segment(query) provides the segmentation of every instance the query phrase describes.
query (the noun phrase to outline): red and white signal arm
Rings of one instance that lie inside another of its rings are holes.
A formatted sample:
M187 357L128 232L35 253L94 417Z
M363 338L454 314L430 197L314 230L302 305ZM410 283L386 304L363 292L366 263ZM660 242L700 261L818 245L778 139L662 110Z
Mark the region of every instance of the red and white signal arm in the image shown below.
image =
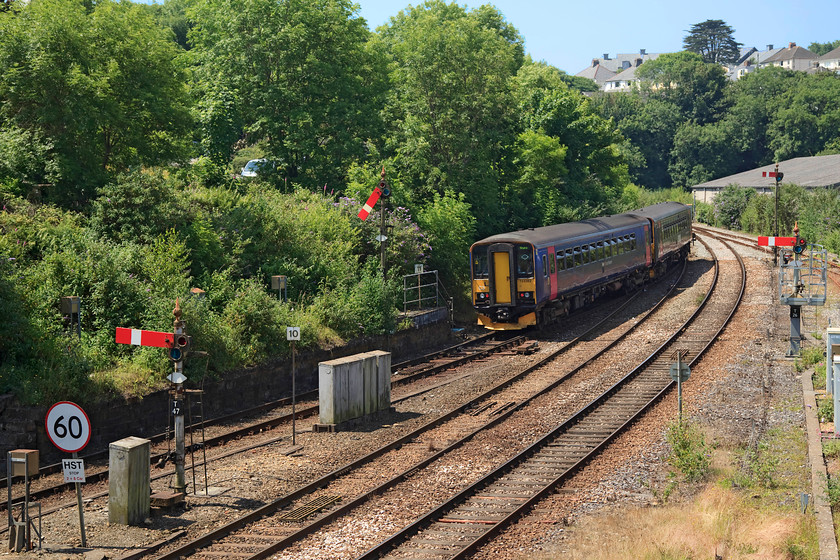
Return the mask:
M80 406L67 400L55 404L50 408L46 416L45 423L47 434L51 442L60 450L69 453L78 452L88 444L91 434L91 425L88 416Z
M758 236L758 246L794 246L796 243L796 237L778 237Z
M359 218L364 221L372 211L376 203L379 199L382 194L382 190L377 186L374 189L368 199L359 212L358 215Z

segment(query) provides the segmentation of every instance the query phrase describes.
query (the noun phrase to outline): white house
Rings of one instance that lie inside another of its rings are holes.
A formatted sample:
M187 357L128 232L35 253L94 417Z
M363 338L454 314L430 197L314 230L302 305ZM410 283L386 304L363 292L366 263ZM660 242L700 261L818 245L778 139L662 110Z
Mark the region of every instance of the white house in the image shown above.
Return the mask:
M819 66L826 69L835 71L836 72L840 71L840 46L827 53L819 58Z
M788 47L780 50L766 60L762 61L762 66L763 64L778 66L789 70L806 71L814 68L818 65L819 57L814 53L802 47L797 46L795 42L791 42Z

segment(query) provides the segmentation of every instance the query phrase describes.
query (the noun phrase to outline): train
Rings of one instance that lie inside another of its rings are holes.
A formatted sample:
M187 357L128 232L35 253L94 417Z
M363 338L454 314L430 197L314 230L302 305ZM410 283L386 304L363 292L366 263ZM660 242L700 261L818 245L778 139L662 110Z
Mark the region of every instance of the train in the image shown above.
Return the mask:
M470 248L473 305L478 315L478 323L490 330L514 330L549 324L590 303L602 295L622 291L632 291L651 279L659 277L675 264L688 256L692 237L693 207L676 202L663 202L629 212L603 217L494 235L475 242Z

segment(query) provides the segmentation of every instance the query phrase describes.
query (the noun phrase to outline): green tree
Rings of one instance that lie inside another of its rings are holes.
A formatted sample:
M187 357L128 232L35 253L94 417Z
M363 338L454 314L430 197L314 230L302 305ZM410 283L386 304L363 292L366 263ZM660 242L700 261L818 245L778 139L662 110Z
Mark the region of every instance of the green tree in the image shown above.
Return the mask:
M431 0L415 7L409 7L392 18L388 25L378 29L377 46L391 59L390 92L382 119L388 124L382 153L394 163L387 168L396 170L395 179L405 187L409 202L417 203L448 191L463 193L479 220L479 235L485 235L497 230L502 221L499 200L502 161L515 135L514 108L510 85L522 59L522 39L488 7L468 12L460 5Z
M624 147L630 177L633 182L649 189L656 190L670 187L672 182L669 170L675 135L683 119L679 109L675 104L660 98L652 98L636 91L620 95L603 94L595 97L593 103L604 117L613 119L619 131L628 141Z
M716 195L713 201L715 215L716 225L728 229L737 230L741 228L741 217L751 199L756 195L756 191L751 188L744 188L737 185L728 185Z
M177 50L169 35L155 23L147 11L131 3L99 2L90 9L80 0L46 0L23 4L19 13L0 12L0 123L26 131L51 146L45 159L57 163L58 183L46 190L47 197L64 203L85 201L113 173L138 164L157 164L172 161L178 157L180 139L188 124L183 76L176 59Z
M466 287L470 278L468 253L467 248L475 240L476 219L470 212L470 205L466 202L463 193L457 194L447 192L442 196L435 194L433 200L424 206L417 216L418 224L428 236L431 249L429 264L430 268L440 271L442 282L451 290L461 290Z
M768 130L769 141L768 146L774 153L776 161L788 159L795 157L817 155L827 144L840 138L840 106L836 103L840 96L840 76L833 73L821 73L805 76L792 86L780 100L777 110L772 114Z
M265 142L268 156L276 162L280 176L314 189L326 183L333 186L342 184L350 161L364 155L364 140L381 133L377 110L387 89L383 84L386 68L366 46L369 35L365 21L355 15L358 7L347 0L289 1L257 0L197 0L188 12L194 25L188 36L194 48L189 52L196 62L197 89L203 97L200 122L208 139L204 141L211 154L225 155L235 126L243 125L248 143Z
M712 179L730 174L736 169L737 161L731 146L732 137L719 122L700 126L689 120L680 126L674 139L674 146L671 153L672 159L669 169L672 181L675 185L687 188Z
M526 64L521 68L516 81L520 118L525 129L514 146L514 160L519 178L507 186L506 204L510 205L511 227L530 227L589 217L609 211L614 195L626 185L628 179L626 166L619 147L623 141L612 122L604 120L580 92L569 89L558 73L544 64ZM532 205L536 212L526 210Z
M699 54L706 63L720 64L733 63L739 59L739 50L742 45L734 40L734 30L722 20L706 20L706 21L692 25L691 29L683 41L683 47L687 50Z
M707 63L698 54L684 51L677 53L669 53L643 63L637 70L636 75L643 80L646 93L653 98L658 98L675 104L679 109L684 119L703 124L720 119L727 108L725 94L728 83L724 69L719 64Z

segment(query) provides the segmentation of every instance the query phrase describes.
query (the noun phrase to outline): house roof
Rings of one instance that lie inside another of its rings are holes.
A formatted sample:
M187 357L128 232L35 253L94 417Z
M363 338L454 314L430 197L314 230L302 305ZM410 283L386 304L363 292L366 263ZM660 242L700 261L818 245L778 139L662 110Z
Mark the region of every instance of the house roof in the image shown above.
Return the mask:
M576 74L576 76L590 79L601 85L617 74L613 71L606 68L599 64L596 64L587 68Z
M798 46L793 42L789 47L781 49L771 56L760 61L763 63L779 62L787 60L804 59L816 59L819 57L814 53L805 48Z
M829 60L840 59L840 46L827 53L819 57L820 61Z
M636 79L636 75L635 77L637 67L631 66L631 67L619 73L611 78L607 80L607 82L632 81Z
M620 72L624 70L625 62L630 64L630 66L634 66L639 59L643 62L648 60L652 60L658 57L660 53L640 53L618 54L613 58L594 58L591 66L599 65L607 69L616 73Z
M779 163L779 171L785 173L782 182L799 185L803 187L819 188L840 187L840 154L823 156L801 157L788 160ZM762 176L762 173L775 171L775 164L770 164L762 167L695 185L691 189L721 189L731 184L743 187L758 188L766 188L771 187L776 183L774 178Z

